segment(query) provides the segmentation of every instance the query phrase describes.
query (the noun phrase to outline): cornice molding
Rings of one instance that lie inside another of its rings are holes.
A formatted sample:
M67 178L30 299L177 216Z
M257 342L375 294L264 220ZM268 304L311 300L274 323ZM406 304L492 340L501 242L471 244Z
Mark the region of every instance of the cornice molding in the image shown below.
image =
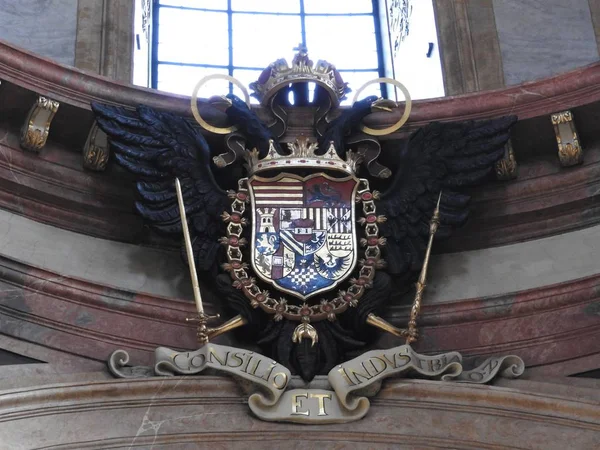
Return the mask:
M600 407L593 389L569 387L572 398L546 392L552 384L528 382L509 388L414 380L387 380L382 390L374 400L371 412L359 422L313 427L299 429L297 425L262 422L251 416L244 398L230 379L217 377L202 376L148 379L66 383L17 389L0 392L0 432L4 443L17 443L28 448L52 446L82 449L141 446L192 445L199 443L218 445L259 445L263 448L279 448L287 442L302 442L308 446L315 444L375 445L472 448L503 448L507 446L557 448L594 448L600 428Z

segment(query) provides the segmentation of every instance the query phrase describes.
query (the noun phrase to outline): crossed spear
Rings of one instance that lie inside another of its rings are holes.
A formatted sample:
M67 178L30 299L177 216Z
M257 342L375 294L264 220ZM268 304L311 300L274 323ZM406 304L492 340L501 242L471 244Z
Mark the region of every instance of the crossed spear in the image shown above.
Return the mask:
M212 320L219 318L219 313L213 316L207 315L204 311L202 299L193 254L191 240L188 227L184 202L180 182L176 177L175 183L184 238L188 262L197 312L197 317L186 318L186 322L193 322L197 323L197 337L200 345L204 345L209 342L209 336L215 337L237 327L244 325L247 321L240 315L235 317L215 328L208 328L207 323Z

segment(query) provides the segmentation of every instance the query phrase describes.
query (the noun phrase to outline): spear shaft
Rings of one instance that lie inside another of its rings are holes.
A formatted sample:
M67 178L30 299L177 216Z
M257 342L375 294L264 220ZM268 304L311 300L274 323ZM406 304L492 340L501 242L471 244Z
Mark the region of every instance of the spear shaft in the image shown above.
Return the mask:
M176 177L175 182L182 226L184 238L189 269L193 288L193 292L197 310L199 315L204 315L204 311L198 279L195 264L190 236L187 221L185 208L183 198L180 182Z
M181 186L178 178L175 178L175 183L179 207L186 252L196 307L198 313L197 317L191 318L186 318L186 322L198 322L197 333L198 342L203 345L209 342L208 336L210 331L207 327L207 322L212 319L219 317L219 315L211 316L206 315L204 311L198 279L190 236L187 221Z
M410 319L408 325L408 336L406 339L406 344L409 344L417 340L417 326L416 321L420 312L423 295L426 284L426 277L435 233L436 233L440 223L440 204L442 192L440 191L437 202L437 204L430 222L430 228L429 239L425 255L422 269L418 280L416 284L416 293L411 310Z

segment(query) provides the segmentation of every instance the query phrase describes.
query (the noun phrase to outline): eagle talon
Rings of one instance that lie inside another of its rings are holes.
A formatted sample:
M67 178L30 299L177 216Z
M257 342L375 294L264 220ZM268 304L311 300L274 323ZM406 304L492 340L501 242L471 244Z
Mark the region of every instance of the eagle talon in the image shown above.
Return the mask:
M304 322L297 326L293 333L292 340L295 343L299 343L305 338L311 338L311 348L318 342L318 334L315 328L308 323Z

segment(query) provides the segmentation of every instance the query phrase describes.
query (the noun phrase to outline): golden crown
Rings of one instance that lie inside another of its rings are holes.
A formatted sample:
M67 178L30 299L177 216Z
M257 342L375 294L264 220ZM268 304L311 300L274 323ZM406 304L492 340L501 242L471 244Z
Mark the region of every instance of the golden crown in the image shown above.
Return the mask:
M263 158L259 159L258 151L255 149L248 153L246 157L248 170L250 175L269 170L278 169L302 169L315 168L323 170L332 170L344 172L350 175L354 175L362 158L356 153L351 151L347 151L346 160L341 159L338 155L332 141L326 153L317 155L318 144L310 141L307 137L301 136L292 143L287 144L291 154L283 155L278 153L272 141L267 155Z
M252 95L264 105L281 89L293 83L312 81L326 89L336 106L351 90L334 65L320 59L313 67L313 61L309 59L306 47L300 44L296 49L298 53L293 58L291 68L285 59L281 58L270 64L261 74L258 80L248 86L254 91Z

